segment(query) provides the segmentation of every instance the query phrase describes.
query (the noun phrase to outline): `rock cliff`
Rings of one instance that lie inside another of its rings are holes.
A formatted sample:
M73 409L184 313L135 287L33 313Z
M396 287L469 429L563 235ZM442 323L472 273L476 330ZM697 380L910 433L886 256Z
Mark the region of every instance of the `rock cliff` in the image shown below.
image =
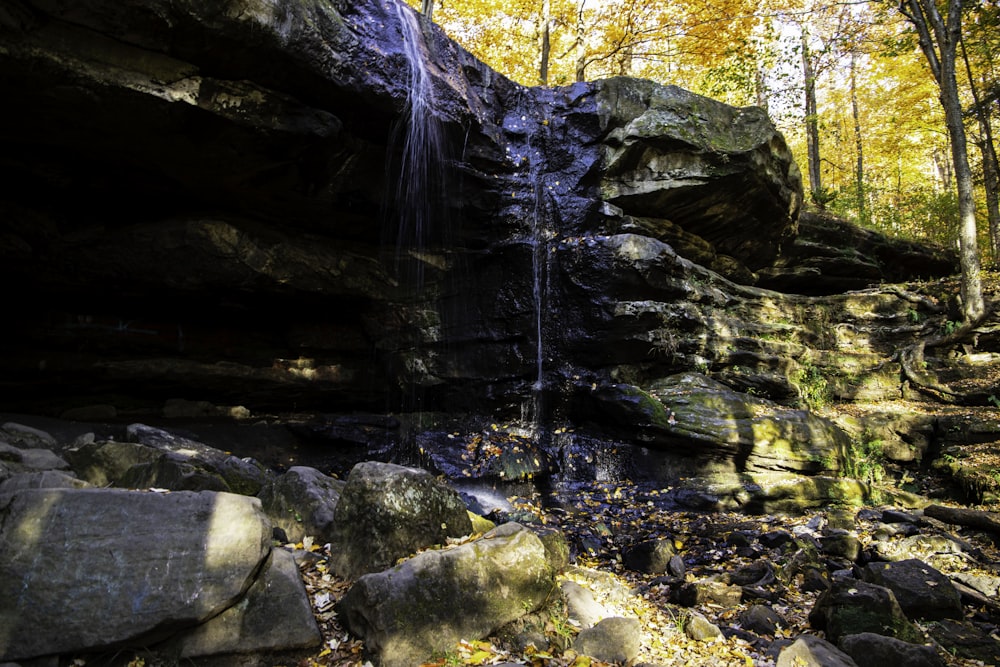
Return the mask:
M0 354L0 400L11 410L57 414L127 418L158 413L166 405L207 406L198 416L303 412L337 415L306 426L311 435L363 446L397 460L408 424L467 422L473 432L492 422L515 423L539 451L506 467L514 475L568 468L567 455L591 440L560 437L578 423L600 437L696 452L700 436L632 417L648 408L668 419L674 414L655 389L679 373L695 370L736 391L755 393L740 414L807 402L820 381L837 398L899 396L898 367L886 362L895 348L922 335L913 322L932 315L931 304L880 291L840 294L875 282L949 273L955 265L950 256L813 217L800 231L801 179L784 139L760 109L736 109L671 86L622 78L555 88L521 88L487 68L406 7L389 0L306 2L147 0L12 0L0 12L0 89L5 94L0 129L0 276L10 288ZM756 462L769 459L751 442Z

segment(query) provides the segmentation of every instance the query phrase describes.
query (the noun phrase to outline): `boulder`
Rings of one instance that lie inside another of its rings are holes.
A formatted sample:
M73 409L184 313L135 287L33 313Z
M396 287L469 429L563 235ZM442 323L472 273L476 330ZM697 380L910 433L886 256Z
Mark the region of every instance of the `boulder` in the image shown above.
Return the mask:
M273 549L262 571L241 601L192 630L183 633L166 648L170 654L185 658L232 653L244 653L305 648L319 645L322 639L311 604L292 553L283 549Z
M943 667L945 663L932 646L915 644L876 633L861 633L843 636L839 643L840 648L854 660L859 667L881 667L894 664L909 667Z
M891 589L903 612L911 619L938 620L944 618L962 619L963 611L960 593L952 584L949 578L936 569L917 559L908 559L900 561L868 563L861 572L866 581Z
M661 217L668 210L673 225L704 240L716 253L734 258L752 271L771 265L783 243L792 239L802 197L801 176L789 149L763 110L756 108L734 108L675 87L621 77L601 81L597 91L598 111L605 133L603 144L605 166L601 182L602 197L633 216Z
M811 635L802 635L791 644L781 650L776 663L776 667L859 667L848 655L829 642Z
M49 449L40 448L23 449L0 441L0 461L3 461L17 469L28 471L63 470L70 468L69 464L62 458Z
M21 449L32 449L53 450L58 448L58 440L46 430L18 422L7 421L0 428L0 441Z
M259 495L264 510L274 526L283 530L288 540L299 543L306 536L313 536L320 545L334 540L334 522L336 506L346 482L328 476L313 468L302 466L295 466L286 471L263 489Z
M432 654L448 652L461 639L472 640L484 637L496 629L541 606L552 592L555 573L548 561L541 541L529 530L517 524L507 523L474 541L452 549L425 551L390 569L360 576L337 606L339 617L349 630L364 639L366 647L376 654L384 667L409 667L429 658Z
M632 385L619 384L602 386L591 392L591 398L608 422L621 424L639 432L641 438L678 456L713 461L717 470L737 473L794 472L812 475L840 470L851 444L849 436L833 423L806 410L793 409L768 400L737 391L700 373L690 372L661 378L645 389Z
M912 559L919 560L938 569L951 570L960 570L967 559L966 544L947 534L934 534L920 533L900 538L877 540L872 545L872 551L877 559L893 562Z
M102 440L83 444L67 451L67 456L74 470L82 478L98 488L112 485L123 486L118 483L133 466L152 463L163 455L161 451L140 443L111 440Z
M672 559L676 554L672 538L667 538L652 540L639 543L623 552L623 564L629 569L650 574L662 574L666 572Z
M741 587L737 585L732 585L724 581L705 579L707 580L685 582L679 588L671 590L671 597L673 602L690 607L711 603L725 607L731 607L739 604L742 598L743 592Z
M739 618L741 627L761 635L765 635L774 636L779 628L789 627L787 621L770 607L765 605L757 604L751 606L740 614Z
M611 616L607 609L596 600L591 590L575 582L568 580L561 580L559 585L566 603L568 620L582 628L591 627L604 618Z
M690 612L687 617L684 627L684 632L688 637L697 641L709 642L714 640L723 636L722 632L718 626L712 623L702 614L695 612Z
M610 617L602 620L592 627L583 629L577 636L572 645L574 651L601 661L615 663L629 663L635 659L641 647L641 624L636 618Z
M649 388L649 393L661 402L674 421L670 426L671 436L685 439L698 446L711 446L731 453L738 472L765 470L790 471L809 473L835 472L841 469L851 441L846 433L832 422L805 410L794 410L771 401L736 391L699 373L685 373L664 378Z
M839 558L852 562L856 561L861 553L862 547L861 542L856 534L840 529L828 530L819 539L819 545L822 552L827 555L832 557Z
M928 633L944 650L960 658L971 660L987 665L1000 664L1000 641L973 623L967 620L944 619L927 625Z
M337 504L330 538L333 550L332 565L337 575L353 580L361 575L382 570L422 548L445 543L449 537L459 537L471 534L472 526L466 508L459 494L423 470L378 462L364 462L356 465L349 474Z
M855 579L835 579L830 589L821 593L808 617L811 626L825 632L829 641L838 642L843 636L867 632L882 634L910 642L923 643L924 634L906 617L891 590Z
M256 495L273 476L272 472L252 459L242 459L192 439L161 429L141 424L130 424L127 428L127 436L130 441L161 451L165 455L133 472L133 488L149 486L172 489L171 484L177 484L181 490L194 479L199 479L210 485L217 484L224 490L247 495Z
M962 572L958 572L951 575L952 579L960 583L989 598L1000 599L1000 576L978 573Z
M271 528L256 499L231 494L179 492L167 494L103 489L37 489L19 491L8 497L0 511L0 598L11 603L0 606L0 660L20 660L45 655L90 651L123 644L149 644L221 613L237 602L251 585L270 549Z
M118 481L118 486L130 489L159 489L177 491L207 491L230 492L231 488L225 479L213 468L192 460L185 456L179 456L172 454L162 454L150 463L141 463L131 467Z

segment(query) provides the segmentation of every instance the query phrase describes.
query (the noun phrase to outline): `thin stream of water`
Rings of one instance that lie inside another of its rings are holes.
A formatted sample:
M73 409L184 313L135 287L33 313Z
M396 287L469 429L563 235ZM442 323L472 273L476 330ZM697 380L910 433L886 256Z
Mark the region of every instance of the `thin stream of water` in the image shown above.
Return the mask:
M544 305L543 275L546 259L547 245L545 241L544 208L542 181L539 171L540 160L536 154L530 156L531 170L530 178L533 194L531 223L532 241L532 262L533 298L535 314L536 360L536 379L532 389L536 394L543 389L544 371L543 309ZM530 133L529 136L529 153L533 150L530 145Z
M396 10L402 32L404 52L408 61L409 77L406 109L401 120L402 125L397 128L390 140L393 145L401 143L399 171L396 181L394 208L396 244L396 269L400 273L400 263L405 257L413 267L413 275L399 276L418 292L424 284L423 263L420 257L426 250L435 217L441 217L445 200L443 172L445 161L445 139L442 126L434 111L434 94L427 66L426 48L418 16L402 3L396 3Z
M444 224L446 195L444 174L446 162L444 129L435 113L434 93L428 66L428 55L419 17L410 8L398 2L396 9L402 33L402 47L408 62L409 77L406 108L398 126L390 139L392 146L399 148L399 169L396 178L395 200L390 205L392 212L390 222L395 228L395 257L397 278L418 296L424 287L423 257L431 234L445 236L449 230L437 228ZM535 435L541 432L545 371L545 309L548 253L549 249L544 167L542 153L544 123L533 114L525 114L520 118L524 134L524 154L518 157L518 164L527 165L525 185L531 197L526 213L531 255L534 351L534 374L529 405L522 405L522 421Z
M541 434L544 409L543 405L545 382L545 314L547 293L549 237L548 211L546 206L544 164L542 150L544 123L534 116L526 114L521 116L524 134L524 153L518 157L527 163L526 184L531 194L530 210L528 210L532 273L532 293L535 352L535 379L531 387L530 403L522 406L522 422L537 437Z

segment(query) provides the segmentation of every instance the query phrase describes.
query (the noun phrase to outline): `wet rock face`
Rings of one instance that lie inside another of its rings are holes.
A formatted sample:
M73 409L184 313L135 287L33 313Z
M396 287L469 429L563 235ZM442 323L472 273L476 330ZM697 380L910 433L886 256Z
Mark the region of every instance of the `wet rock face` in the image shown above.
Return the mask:
M5 333L6 342L33 348L5 359L19 383L38 381L39 365L61 375L73 392L102 379L131 393L149 393L152 377L176 397L201 384L205 395L255 394L259 406L275 391L324 394L324 402L383 403L396 367L395 348L431 333L418 314L434 306L436 294L422 307L398 308L399 298L414 299L380 248L389 235L383 224L387 164L394 162L393 128L409 94L402 25L392 3L330 4L185 3L16 3L4 16L4 54L0 61L7 94L19 103L4 108L4 173L2 248L4 278L22 285L15 303L23 326ZM424 39L437 112L449 129L446 138L491 166L504 162L480 93L496 96L512 88L430 28ZM454 189L468 193L471 218L482 205L477 171ZM301 357L311 360L298 368L283 362ZM372 364L372 347L383 351Z
M429 25L419 23L392 3L271 4L170 1L113 3L83 0L62 4L20 0L5 14L1 68L7 100L0 174L9 185L0 199L2 279L18 286L18 325L4 332L6 392L27 403L53 394L56 374L67 398L60 410L78 407L69 395L98 388L109 401L116 391L156 403L178 397L259 407L323 405L326 410L372 408L402 400L407 385L423 387L423 402L481 408L502 396L520 393L535 379L539 344L559 349L564 332L555 318L538 325L537 314L574 306L561 298L561 272L554 251L564 239L634 224L617 212L602 213L602 196L630 213L681 226L693 246L751 270L766 263L793 228L799 185L779 136L759 112L730 108L676 89L624 79L545 90L522 89L490 71ZM391 203L409 186L402 157L415 52L431 109L440 128L439 165L446 195L429 211L426 229L399 231Z

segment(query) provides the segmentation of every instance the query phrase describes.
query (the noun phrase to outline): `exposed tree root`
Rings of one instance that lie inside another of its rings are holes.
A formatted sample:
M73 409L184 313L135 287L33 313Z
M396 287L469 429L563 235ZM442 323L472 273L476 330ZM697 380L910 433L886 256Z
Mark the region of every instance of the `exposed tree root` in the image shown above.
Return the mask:
M938 400L951 404L962 403L963 395L938 382L932 375L924 370L925 364L925 349L955 344L978 335L980 325L993 314L994 310L992 303L983 314L975 320L965 322L949 333L927 337L909 346L898 351L894 358L900 362L903 382L908 382L921 390L935 394Z
M917 304L922 306L933 313L939 313L944 311L945 307L938 300L891 285L889 286L883 286L880 290L886 293L894 295L907 302Z

